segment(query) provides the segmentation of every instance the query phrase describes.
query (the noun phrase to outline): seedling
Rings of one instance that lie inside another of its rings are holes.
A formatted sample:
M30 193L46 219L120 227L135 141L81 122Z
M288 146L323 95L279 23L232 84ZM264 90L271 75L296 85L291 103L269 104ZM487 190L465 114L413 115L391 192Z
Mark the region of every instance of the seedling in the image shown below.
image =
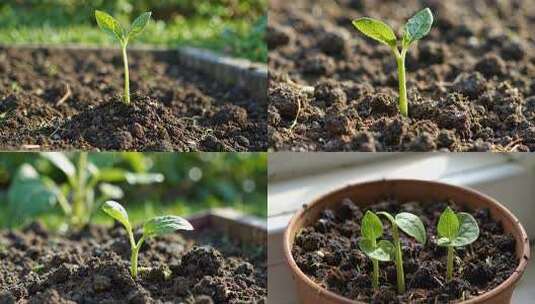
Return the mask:
M353 25L361 32L365 35L373 39L390 47L396 59L398 71L399 91L399 105L400 113L407 118L408 114L408 105L406 83L406 79L405 60L408 49L414 42L419 40L428 34L433 23L433 16L430 9L426 8L408 20L404 27L403 38L399 42L392 28L383 22L379 20L367 17L357 19L353 21ZM401 46L401 52L399 48Z
M130 271L133 278L136 278L138 273L138 257L139 251L144 241L149 238L174 232L178 230L194 230L193 226L186 219L176 216L171 215L155 217L145 222L143 226L143 233L140 239L136 243L134 236L132 226L129 220L128 215L124 207L115 201L107 201L102 205L102 210L107 214L122 224L127 231L131 248L131 260Z
M446 278L448 282L452 280L453 276L454 247L462 247L470 244L477 240L479 233L479 228L477 223L473 216L467 213L461 212L456 214L450 207L447 207L441 215L437 226L438 238L437 245L447 247L447 271Z
M102 11L96 10L95 15L97 23L101 30L111 35L117 39L121 46L125 72L124 95L124 100L128 105L130 102L130 95L129 72L127 52L127 46L130 40L141 33L145 28L149 22L151 16L151 12L145 12L135 19L129 29L125 29L117 20L110 15Z
M408 235L414 238L420 243L425 244L426 242L426 231L424 226L420 219L414 214L403 212L398 214L394 217L390 214L386 212L378 212L379 215L383 215L391 222L394 247L393 252L394 260L396 265L398 293L403 294L406 289L403 265L403 260L402 256L401 243L399 235L399 228Z
M378 216L371 211L367 211L362 219L361 228L361 235L362 237L359 241L359 249L363 252L372 260L373 271L372 276L372 287L376 290L379 286L379 261L391 261L391 253L394 247L392 243L386 240L377 241L383 234L383 226Z

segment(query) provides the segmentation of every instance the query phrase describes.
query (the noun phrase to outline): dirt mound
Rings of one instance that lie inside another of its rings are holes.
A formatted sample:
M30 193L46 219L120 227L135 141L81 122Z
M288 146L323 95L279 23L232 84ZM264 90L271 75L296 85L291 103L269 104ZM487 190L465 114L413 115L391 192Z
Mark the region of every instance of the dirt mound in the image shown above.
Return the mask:
M498 1L424 1L341 1L321 2L309 0L277 1L269 20L270 74L268 133L270 150L323 151L535 151L535 102L535 43L529 30L534 24L535 6L528 0L503 3ZM359 34L350 21L365 16L380 18L397 30L416 12L427 6L432 9L436 20L430 34L410 49L407 59L409 118L401 117L397 109L398 89L396 62L389 48ZM295 118L295 102L300 99L303 107L295 128L289 129ZM306 89L302 86L313 86L315 94L303 94Z
M39 225L35 224L23 232L0 232L0 303L11 303L21 301L33 303L144 303L162 302L199 303L263 303L267 296L266 253L264 248L253 250L246 245L232 242L223 236L209 231L184 234L175 234L147 241L141 249L139 264L142 270L136 280L131 277L129 267L130 248L123 228L106 229L94 226L85 231L62 238L49 234Z
M218 84L206 76L192 71L177 64L172 52L130 52L132 99L131 107L120 102L123 91L122 60L117 51L89 51L1 48L0 56L0 149L16 150L37 144L41 150L76 149L96 150L203 151L265 151L267 146L266 133L266 105L250 97L239 88Z

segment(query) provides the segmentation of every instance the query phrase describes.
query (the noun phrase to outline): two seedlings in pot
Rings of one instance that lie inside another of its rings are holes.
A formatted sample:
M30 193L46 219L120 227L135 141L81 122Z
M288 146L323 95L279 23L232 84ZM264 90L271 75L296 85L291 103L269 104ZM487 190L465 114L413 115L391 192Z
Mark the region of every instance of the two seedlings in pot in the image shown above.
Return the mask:
M128 105L130 102L130 93L129 70L127 52L127 48L129 41L142 32L149 22L151 16L151 12L146 12L137 17L128 29L124 28L117 20L110 15L102 11L96 10L95 15L97 23L101 30L109 34L117 39L121 45L124 68L124 100Z
M376 241L383 236L383 228L382 223L378 216L371 211L367 211L362 220L361 227L362 238L359 242L359 247L366 255L372 259L373 267L372 288L377 289L379 285L379 261L391 261L393 258L396 266L398 293L405 293L405 284L401 246L399 230L414 238L422 244L426 244L426 232L423 224L417 216L410 213L403 212L396 215L395 217L386 212L380 212L377 214L385 216L391 222L393 243L387 240Z
M390 47L396 60L398 73L399 91L399 108L400 112L403 116L408 117L408 106L406 82L406 74L405 63L406 55L411 45L424 37L429 33L433 23L433 16L430 9L426 8L408 20L404 27L403 36L399 42L396 35L391 27L379 20L367 17L360 18L353 21L353 25L363 34L377 41Z
M362 237L358 244L361 251L365 253L372 261L372 287L376 290L379 286L379 261L394 261L396 266L397 282L398 293L402 294L406 290L400 234L400 230L410 236L423 245L426 245L426 231L424 226L420 219L414 214L403 212L394 216L386 212L376 213L387 218L391 225L393 241L383 240L379 240L383 235L383 226L379 216L368 210L361 221L361 233ZM462 212L457 214L448 206L441 215L438 222L437 227L438 236L437 245L447 247L448 251L447 258L447 269L446 278L448 282L452 280L453 272L454 248L468 245L475 241L479 235L479 228L475 219L470 214Z
M136 278L138 273L138 257L139 251L145 240L153 237L174 232L178 230L194 230L193 226L186 219L176 216L171 215L155 217L150 219L143 224L143 233L137 242L134 237L133 228L129 220L128 215L124 207L115 201L107 201L102 205L102 210L107 214L122 224L125 228L128 235L131 248L131 258L130 271L133 278Z

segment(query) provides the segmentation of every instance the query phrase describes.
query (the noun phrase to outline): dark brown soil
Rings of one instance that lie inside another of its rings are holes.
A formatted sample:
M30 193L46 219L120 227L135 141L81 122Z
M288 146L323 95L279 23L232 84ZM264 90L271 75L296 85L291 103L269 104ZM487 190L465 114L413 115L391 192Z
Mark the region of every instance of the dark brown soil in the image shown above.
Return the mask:
M139 263L144 268L136 280L131 278L129 270L130 249L124 228L116 226L112 229L94 226L81 233L62 238L50 234L39 225L34 224L22 232L0 231L0 303L179 303L266 303L267 292L266 248L234 243L225 236L209 231L184 234L180 233L149 240L141 249Z
M532 29L535 25L535 3L530 0L502 1L494 0L452 1L430 0L394 1L354 0L319 1L309 0L273 1L268 32L270 78L268 114L268 133L270 150L315 151L535 151L535 40ZM363 36L354 29L350 21L363 16L371 16L383 20L397 30L416 12L425 7L431 7L436 20L431 33L409 51L407 61L409 104L409 118L400 117L397 110L398 90L396 63L389 48ZM289 128L296 116L298 101L303 106L294 129ZM306 94L299 86L313 86L314 94Z
M468 299L489 291L507 279L513 272L518 264L515 254L515 240L511 235L505 234L500 223L495 222L490 216L488 210L466 211L474 215L480 227L480 236L475 242L468 246L456 249L456 258L454 264L454 279L449 283L445 281L446 267L446 249L436 245L436 224L441 213L448 204L441 202L426 204L411 202L400 205L392 200L385 200L368 208L374 212L385 211L395 214L405 211L418 215L426 227L428 239L425 247L405 235L401 236L407 291L402 295L397 294L395 266L393 262L380 262L380 290L374 291L371 287L371 261L357 248L360 235L360 224L363 213L369 209L361 209L347 199L338 204L338 210L325 210L313 226L304 228L296 237L292 252L294 258L301 270L313 280L325 288L348 298L370 303L449 303ZM385 239L391 239L389 225L384 221ZM460 211L459 207L449 201L453 209Z
M0 48L0 149L15 150L37 148L41 150L81 149L90 150L183 151L265 151L267 146L266 133L266 103L257 102L237 87L230 87L218 84L205 75L199 74L179 65L171 52L129 52L132 99L132 104L128 106L122 102L123 86L123 63L119 51L83 51L52 49L36 49Z

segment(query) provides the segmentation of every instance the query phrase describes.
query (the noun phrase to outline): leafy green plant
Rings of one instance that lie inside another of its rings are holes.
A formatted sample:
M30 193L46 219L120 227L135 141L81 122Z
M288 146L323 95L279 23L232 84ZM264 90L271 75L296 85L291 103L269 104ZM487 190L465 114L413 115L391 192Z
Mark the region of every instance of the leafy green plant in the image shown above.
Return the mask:
M462 247L470 244L477 240L479 236L479 228L477 223L473 216L465 212L456 213L448 206L441 215L437 226L437 230L439 238L436 243L440 246L447 247L447 271L446 278L448 282L452 280L453 276L454 256L454 247Z
M394 244L393 253L394 259L396 266L398 294L404 293L406 289L401 246L401 243L399 235L399 230L414 238L420 243L425 244L427 239L425 227L419 218L415 215L410 213L404 212L397 214L395 217L386 212L378 212L378 214L384 216L390 221L392 228L393 246Z
M381 221L377 215L371 211L367 211L364 216L361 223L361 238L358 243L360 250L366 254L372 261L373 272L372 273L372 287L376 290L379 286L379 261L391 261L391 254L395 246L390 241L384 240L377 240L383 236L383 226Z
M39 155L62 172L65 178L65 182L56 182L50 177L40 173L29 163L22 164L18 170L8 190L8 209L12 226L14 221L21 219L27 220L38 215L51 211L56 205L60 207L72 228L81 229L90 221L95 210L105 201L109 199L121 199L124 195L122 189L111 183L125 182L129 184L148 184L162 182L164 178L163 174L153 173L144 173L132 172L122 169L104 165L99 168L95 163L99 162L98 154L92 154L92 160L86 151L72 155L72 162L66 154L58 152L46 152Z
M165 234L171 233L178 230L194 230L193 226L186 219L176 216L167 215L152 218L145 222L143 226L143 233L140 239L136 242L133 232L132 225L129 220L128 215L124 207L115 201L107 201L102 205L102 210L107 214L122 224L127 231L131 248L131 264L130 269L132 277L136 279L138 272L138 257L139 251L144 241L149 238Z
M398 42L396 35L391 27L379 20L367 17L357 19L353 21L353 25L361 32L365 35L373 39L390 47L396 59L398 70L399 92L399 105L400 113L404 116L408 117L408 105L406 83L405 58L410 46L416 41L421 39L428 34L433 23L433 17L431 9L427 8L422 10L408 20L404 27L404 31L402 39ZM401 45L401 51L399 48Z
M121 46L124 65L124 100L128 105L130 102L130 94L129 71L127 52L127 46L130 40L142 32L150 21L151 12L146 12L137 17L129 28L130 29L125 29L117 20L110 15L102 11L96 10L95 15L97 23L101 30L115 37L119 41Z

